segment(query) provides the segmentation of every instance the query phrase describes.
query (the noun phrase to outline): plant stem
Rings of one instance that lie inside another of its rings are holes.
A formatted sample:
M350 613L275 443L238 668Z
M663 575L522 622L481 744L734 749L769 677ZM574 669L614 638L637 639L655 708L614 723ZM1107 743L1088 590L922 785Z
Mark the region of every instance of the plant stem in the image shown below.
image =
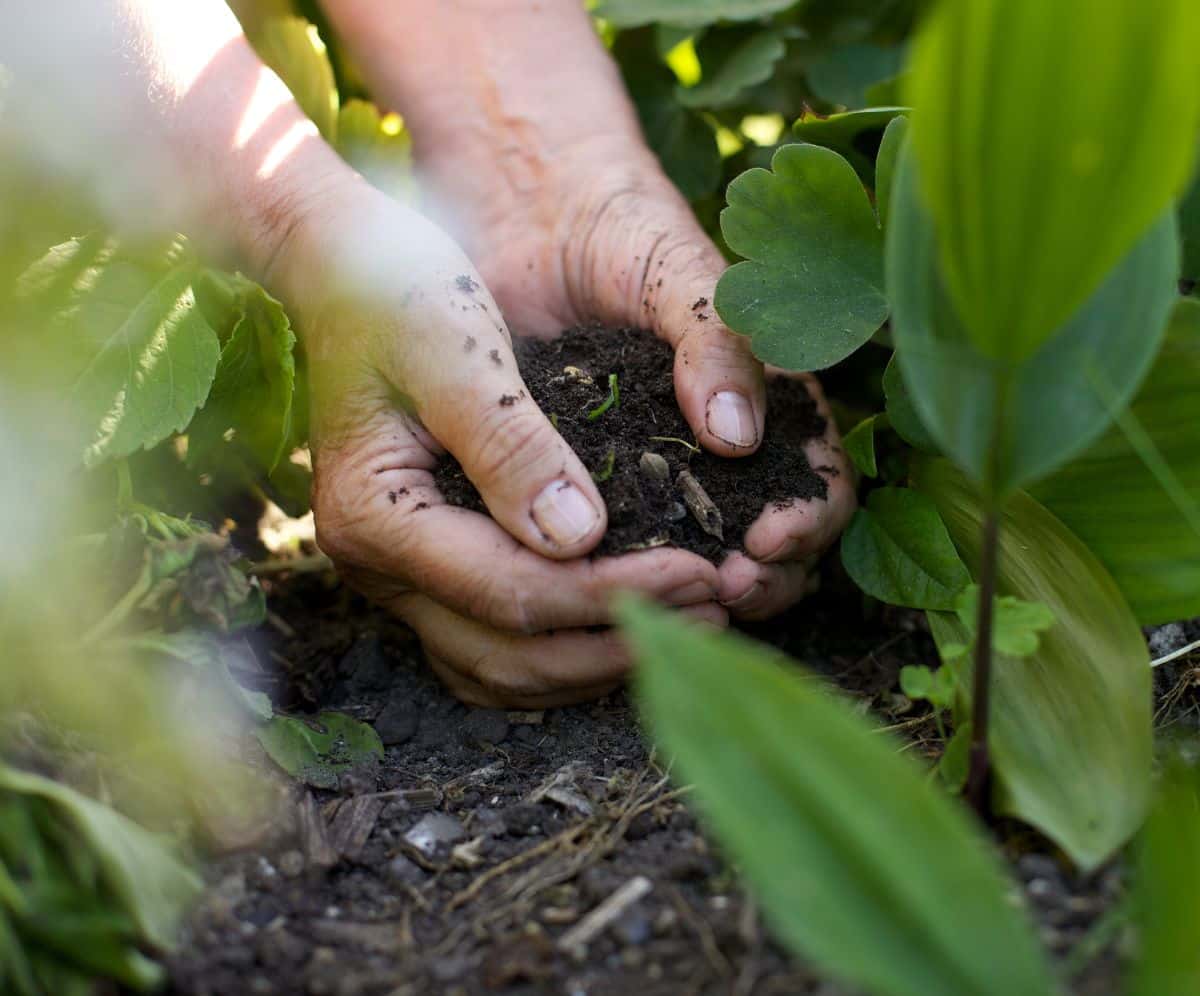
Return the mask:
M984 526L984 536L980 574L980 588L974 652L972 739L969 755L969 770L966 791L967 798L981 816L986 815L990 774L990 762L988 746L991 680L993 615L997 583L1000 520L998 513L994 508L988 512Z

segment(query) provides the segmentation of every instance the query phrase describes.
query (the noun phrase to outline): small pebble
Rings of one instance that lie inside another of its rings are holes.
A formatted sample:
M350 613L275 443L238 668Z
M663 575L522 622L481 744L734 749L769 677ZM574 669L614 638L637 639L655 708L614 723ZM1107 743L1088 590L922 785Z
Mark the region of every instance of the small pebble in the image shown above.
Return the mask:
M289 878L294 878L298 876L303 872L305 865L304 858L301 852L297 850L289 850L281 855L278 861L278 866L283 875Z
M456 817L440 812L430 812L423 817L403 836L406 842L426 858L433 858L440 848L451 846L466 839L467 835L461 823Z
M464 719L460 727L460 733L463 740L469 744L481 743L494 745L502 743L509 735L509 721L505 710L476 709L470 711Z

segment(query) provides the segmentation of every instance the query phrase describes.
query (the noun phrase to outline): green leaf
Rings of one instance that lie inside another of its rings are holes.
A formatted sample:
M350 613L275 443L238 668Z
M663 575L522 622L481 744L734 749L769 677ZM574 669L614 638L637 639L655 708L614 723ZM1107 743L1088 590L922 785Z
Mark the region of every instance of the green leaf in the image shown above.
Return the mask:
M993 605L993 621L992 646L995 652L1011 657L1026 658L1036 653L1040 645L1040 634L1052 628L1056 621L1049 607L1041 603L1029 602L1013 596L1006 595L995 598ZM971 584L961 593L955 605L955 611L964 628L976 638L974 626L978 616L980 592L979 586Z
M248 714L255 719L268 720L274 715L270 698L264 693L246 688L237 681L232 668L257 665L253 651L245 640L229 642L219 640L210 634L199 630L182 630L169 634L151 631L139 634L129 639L128 644L131 649L156 653L204 670L221 684L232 700L247 710Z
M911 143L901 156L892 192L887 241L887 286L892 305L892 327L900 369L919 417L943 449L980 485L998 496L1044 476L1095 441L1133 394L1153 362L1175 299L1176 243L1172 216L1165 213L1066 325L1021 364L988 358L970 340L941 284L932 221L919 202Z
M660 610L626 599L617 613L636 653L639 704L658 743L675 755L681 783L693 784L695 798L721 842L742 869L779 937L823 969L863 990L897 996L1035 996L1052 992L1047 970L1029 925L1007 898L1008 886L984 839L961 808L945 796L892 740L816 680L784 667L777 654L742 638L692 628Z
M819 98L833 104L849 108L862 108L867 105L867 90L873 85L895 76L900 70L903 63L905 49L900 46L886 47L868 43L855 43L834 48L808 65L806 73L810 87Z
M1194 177L1178 206L1177 215L1180 230L1182 255L1180 273L1182 279L1195 281L1200 280L1200 171Z
M1142 428L1185 495L1172 494L1148 468L1121 424L1112 426L1100 441L1075 460L1032 488L1032 494L1079 536L1110 571L1143 626L1200 616L1200 537L1192 510L1200 498L1200 300L1182 299L1177 303L1163 347L1124 420Z
M379 736L372 727L341 713L326 711L311 719L278 715L255 731L255 735L270 757L287 773L313 787L331 789L336 787L339 774L369 761L382 759L384 752Z
M77 419L85 463L88 467L153 446L185 428L208 394L217 369L220 347L216 332L196 300L195 284L201 272L182 239L142 251L129 250L116 240L90 235L55 247L21 277L19 293L23 306L39 317L49 336L47 348L55 349L70 415Z
M619 28L629 28L654 23L673 25L683 27L698 27L724 20L735 21L756 19L786 9L798 0L602 0L594 13Z
M337 147L343 158L377 188L398 199L409 200L415 195L415 182L412 171L411 137L395 116L382 116L374 103L356 98L346 102L338 112Z
M1200 7L1191 0L963 0L938 5L914 46L909 93L914 108L914 142L921 169L921 192L934 217L947 292L964 322L969 340L983 357L1018 362L1035 354L1087 301L1182 192L1190 174L1200 122L1200 88L1196 84L1195 60L1200 46Z
M1043 507L1021 492L1006 502L1000 534L999 593L1045 605L1056 621L1042 636L1037 654L1024 659L1000 656L993 669L991 746L994 766L996 810L1034 825L1063 848L1085 870L1094 869L1110 857L1138 829L1147 805L1152 746L1149 654L1141 630L1112 579L1086 547ZM966 563L978 564L985 513L975 491L964 476L945 460L922 458L913 463L913 486L932 499ZM970 643L970 633L952 613L928 614L938 645ZM968 715L972 663L967 656L962 661L963 715Z
M726 271L716 288L715 307L731 329L751 337L753 350L760 359L793 370L817 370L833 365L863 345L887 318L888 305L883 293L882 237L864 189L847 163L839 155L817 145L784 145L773 157L771 171L754 168L738 176L727 189L728 206L721 214L721 230L730 249L747 258Z
M877 427L887 426L887 416L880 414L862 420L843 437L843 446L858 471L865 476L872 477L878 476L878 470L875 446L875 432Z
M258 285L238 275L236 302L241 315L222 349L216 375L208 401L190 426L188 460L194 467L213 462L229 436L239 451L250 454L262 470L268 474L276 468L292 435L292 414L295 385L294 334L281 304Z
M881 141L876 161L874 187L876 202L876 209L880 226L886 229L890 204L890 197L897 159L906 139L908 131L908 119L905 115L892 119L888 124Z
M807 113L793 125L793 134L801 141L827 148L841 155L848 161L865 185L873 182L876 153L880 146L887 127L895 117L909 113L909 109L901 106L890 106L864 109L834 114L827 117Z
M871 492L865 508L860 508L843 538L841 549L842 562L851 578L866 593L887 603L914 608L949 610L954 607L958 594L971 582L968 570L960 558L934 505L924 496L909 489L886 487Z
M59 783L0 764L0 790L45 799L72 828L79 845L95 854L100 876L147 943L165 951L172 948L179 923L189 903L201 890L201 881L159 839L117 812Z
M786 47L782 34L774 30L747 31L737 28L707 32L697 49L703 72L702 80L693 87L678 87L677 98L683 106L696 109L724 107L736 102L749 89L770 79L777 63L784 57Z
M301 16L267 18L254 42L259 55L267 65L277 73L290 90L303 111L316 125L322 135L331 143L336 142L339 100L334 73L326 47L315 26Z
M940 453L940 448L922 422L912 402L900 371L900 367L894 353L885 370L882 381L886 402L886 410L891 425L902 438L911 445L923 451L934 454Z
M1126 989L1127 996L1191 996L1200 990L1200 920L1197 916L1197 898L1200 894L1200 784L1196 770L1177 760L1168 766L1155 803L1135 847L1132 907L1139 943Z
M620 66L648 144L658 157L665 172L688 200L696 200L714 193L721 181L721 158L713 129L701 115L679 103L675 75L659 60L654 47L654 32L647 30L622 32L613 48L613 53Z

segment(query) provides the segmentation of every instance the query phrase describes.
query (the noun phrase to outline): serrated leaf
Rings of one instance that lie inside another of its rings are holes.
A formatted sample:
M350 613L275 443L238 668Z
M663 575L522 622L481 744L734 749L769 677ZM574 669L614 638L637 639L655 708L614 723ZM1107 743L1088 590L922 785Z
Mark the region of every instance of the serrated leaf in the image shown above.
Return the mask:
M993 604L993 618L992 647L998 654L1016 658L1030 657L1040 648L1040 634L1054 626L1056 619L1047 605L1031 602L1009 595L995 597ZM980 592L979 586L971 584L961 593L955 605L955 612L963 626L975 636L974 628L978 613Z
M691 87L677 87L677 98L683 106L691 108L721 108L736 102L749 89L770 79L776 65L784 56L786 48L782 33L772 30L746 32L739 29L707 32L698 49L703 75L699 83Z
M19 293L23 305L42 318L62 359L60 370L73 417L84 440L83 461L88 467L151 447L184 428L207 397L215 375L220 349L217 334L196 299L195 286L201 271L181 239L143 251L128 250L116 240L93 235L56 246L22 276Z
M656 23L687 27L697 27L725 20L733 21L754 19L778 12L794 5L798 0L602 0L594 13L619 28L629 28Z
M793 370L819 370L835 364L865 343L886 319L889 308L882 289L882 237L865 191L846 161L832 151L813 145L787 145L775 152L771 171L755 168L740 175L727 189L728 206L721 214L721 230L729 247L747 260L728 269L718 283L714 303L722 319L732 329L751 338L753 351L760 359Z
M884 487L870 493L865 507L858 510L842 540L841 557L847 573L864 592L887 603L914 608L949 610L955 606L957 597L970 582L970 575L958 554L934 505L924 496L906 488Z
M867 477L877 477L878 471L875 444L875 436L876 428L887 424L887 415L874 415L859 422L843 437L843 447L858 471Z
M999 593L1046 605L1056 624L1042 635L1037 653L1024 659L999 656L993 670L991 734L996 811L1034 825L1067 852L1084 870L1093 870L1122 846L1140 825L1148 800L1152 746L1150 668L1144 637L1118 588L1099 562L1065 526L1029 496L1017 492L1005 505L1000 532ZM984 520L983 507L969 481L946 460L919 458L912 467L913 486L932 499L966 563L978 564ZM970 633L952 613L928 614L938 646L970 643ZM968 655L959 663L962 715L969 715L972 663Z
M382 759L384 752L379 736L372 727L342 713L323 712L312 719L277 715L255 731L255 735L273 761L289 774L313 787L331 789L336 787L339 774L369 761Z
M1016 363L1032 356L1079 310L1181 194L1191 172L1200 117L1200 87L1196 86L1195 61L1200 45L1200 7L1191 0L962 0L937 6L914 46L909 93L915 112L913 130L923 201L930 208L938 236L938 259L950 298L961 317L970 342L984 357Z
M622 33L613 48L648 143L659 159L665 172L688 200L695 200L710 195L717 189L721 178L721 159L714 131L701 115L679 104L675 76L658 58L655 52L653 32L648 29Z
M230 434L238 450L250 454L263 472L270 474L283 456L292 433L292 416L295 381L294 349L296 338L281 304L255 283L238 276L235 300L240 316L223 347L209 399L190 427L188 458L193 467L212 462Z
M1032 494L1079 536L1110 571L1143 626L1200 616L1200 537L1194 511L1200 501L1200 300L1179 299L1163 347L1122 423L1143 429L1155 454L1161 458L1183 494L1174 493L1146 464L1122 424L1112 425L1102 439L1078 458L1031 488Z
M291 91L300 107L329 142L336 143L339 100L334 73L326 47L315 26L301 16L267 18L254 41L255 47L263 61L278 74Z
M887 240L887 281L898 364L919 417L943 450L968 472L976 483L1000 495L1044 477L1097 439L1131 397L1153 362L1177 295L1175 280L1177 250L1173 217L1169 211L1138 243L1075 315L1031 356L1019 364L993 359L976 348L942 286L932 219L920 205L911 142L901 157L893 186Z
M827 148L844 157L854 169L863 184L872 184L874 175L875 159L887 127L897 116L909 114L909 108L901 106L867 108L824 116L808 113L793 124L793 135L801 141Z
M892 740L813 678L783 666L778 654L742 638L699 630L647 605L625 600L618 614L636 653L639 704L658 743L675 756L677 769L724 847L742 869L777 934L804 957L858 989L894 996L1047 996L1053 989L1033 932L1006 896L1009 888L985 840L960 807L942 793Z
M1191 996L1200 990L1200 919L1196 916L1200 882L1200 782L1195 769L1176 759L1168 765L1148 820L1136 843L1131 908L1139 942L1125 991L1131 996Z

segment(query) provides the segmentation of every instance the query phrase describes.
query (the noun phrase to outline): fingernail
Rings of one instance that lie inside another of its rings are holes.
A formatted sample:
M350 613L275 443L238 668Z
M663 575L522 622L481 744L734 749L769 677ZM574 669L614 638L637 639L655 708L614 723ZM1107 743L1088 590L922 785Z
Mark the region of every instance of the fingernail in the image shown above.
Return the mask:
M570 481L558 480L546 487L532 503L532 516L537 526L550 541L561 547L569 547L581 541L592 532L600 520L600 514L587 497Z
M681 586L667 593L663 598L664 604L675 606L684 606L714 600L716 593L715 588L710 584L701 580L697 580Z
M744 611L754 606L761 598L765 590L765 586L761 582L755 581L747 592L735 599L721 602L723 606L735 612Z
M734 446L747 447L755 445L758 440L758 431L754 410L749 400L742 394L731 391L722 391L713 395L708 402L706 417L707 428L711 434Z

